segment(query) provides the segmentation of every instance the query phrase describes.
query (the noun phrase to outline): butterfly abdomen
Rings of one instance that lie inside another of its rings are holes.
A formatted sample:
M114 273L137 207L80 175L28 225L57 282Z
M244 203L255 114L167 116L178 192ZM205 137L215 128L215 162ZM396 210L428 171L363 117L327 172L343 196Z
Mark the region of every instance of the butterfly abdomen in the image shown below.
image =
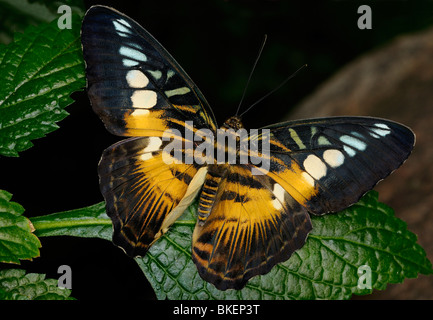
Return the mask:
M204 224L204 223L210 214L218 192L218 187L223 176L225 170L219 166L211 165L207 173L204 185L203 186L199 201L198 216L198 224Z

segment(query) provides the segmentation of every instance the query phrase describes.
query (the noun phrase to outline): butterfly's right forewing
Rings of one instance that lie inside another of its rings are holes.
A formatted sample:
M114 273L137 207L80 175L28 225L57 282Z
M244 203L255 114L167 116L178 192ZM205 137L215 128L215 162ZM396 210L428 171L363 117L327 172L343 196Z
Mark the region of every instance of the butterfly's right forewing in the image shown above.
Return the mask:
M363 117L331 117L331 118L300 120L267 127L271 130L271 164L270 175L285 187L287 191L312 213L321 214L340 211L357 202L363 195L400 166L409 157L415 142L415 135L410 129L396 122L377 118Z

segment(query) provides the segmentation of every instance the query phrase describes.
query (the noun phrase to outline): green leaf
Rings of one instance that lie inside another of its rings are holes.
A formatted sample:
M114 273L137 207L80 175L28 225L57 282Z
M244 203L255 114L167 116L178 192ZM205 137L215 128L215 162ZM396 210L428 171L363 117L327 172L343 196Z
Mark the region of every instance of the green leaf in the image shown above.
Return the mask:
M0 46L0 81L2 85L0 89L0 155L11 156L18 156L18 152L28 149L32 146L31 140L42 137L58 128L57 123L69 114L63 109L74 101L68 96L73 92L81 89L85 86L84 63L82 57L80 41L80 30L81 18L76 15L72 15L72 29L59 29L57 25L57 19L48 24L41 24L37 27L31 26L22 34L16 33L14 42L6 46Z
M0 262L13 263L19 264L21 259L31 259L39 256L39 248L42 246L39 240L32 232L32 227L30 221L25 217L21 215L24 211L24 208L20 205L14 202L9 202L13 195L8 192L0 189Z
M36 217L30 218L35 228L35 234L40 237L45 236L59 236L64 235L82 237L102 238L101 239L111 240L112 234L112 224L110 219L105 212L105 203L103 202L88 207Z
M135 259L154 289L158 299L348 299L354 294L360 295L371 293L373 289L384 290L388 283L401 283L404 279L417 277L419 273L433 274L432 265L427 258L424 250L416 243L417 237L407 229L406 223L395 217L392 209L379 202L377 192L371 191L356 204L339 213L318 217L312 217L313 228L304 247L294 253L289 260L276 266L266 275L252 278L243 290L219 291L211 284L201 279L191 258L191 239L196 222L197 202L190 206L170 230L153 245L145 257ZM111 221L104 212L104 202L89 207L31 219L36 229L35 233L40 236L65 235L111 239ZM363 288L362 276L366 265L371 271L371 288Z
M179 222L174 225L166 235L153 245L145 257L136 259L155 291L158 299L342 299L349 299L352 294L364 294L371 293L373 288L383 290L388 283L400 283L406 278L415 278L419 273L432 274L432 266L424 251L416 242L416 236L407 230L406 224L394 216L393 210L378 201L378 193L370 192L362 198L360 202L339 213L320 217L312 217L313 229L304 247L294 253L289 260L276 266L266 275L252 278L243 290L237 291L233 290L219 291L212 285L201 279L191 258L191 238L195 223L195 210L190 207ZM358 274L358 268L365 265L371 269L371 289L358 289L358 281L362 279Z
M84 5L82 0L64 0L60 1L44 0L0 0L0 43L10 43L13 39L13 34L16 32L22 32L30 25L37 25L43 22L48 23L55 19L57 19L62 15L58 13L58 8L62 5L68 5L73 13L83 16L85 11Z
M45 275L32 273L26 274L24 270L16 269L0 270L0 300L71 300L70 293L72 292L68 289L58 287L58 281L53 279L45 279Z
M46 6L35 3L31 3L26 0L0 0L0 43L8 43L12 41L14 32L23 31L30 25L35 25L44 22L51 22L56 16L54 12L50 12Z

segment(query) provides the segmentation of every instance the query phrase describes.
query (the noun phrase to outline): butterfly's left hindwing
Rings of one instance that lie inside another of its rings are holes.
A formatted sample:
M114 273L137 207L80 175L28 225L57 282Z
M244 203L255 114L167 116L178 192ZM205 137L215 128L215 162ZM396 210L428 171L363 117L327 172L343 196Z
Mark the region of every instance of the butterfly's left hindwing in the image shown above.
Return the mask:
M164 150L166 143L158 137L141 137L137 138L130 138L113 145L104 151L99 167L101 191L106 201L107 214L112 218L114 230L113 242L124 249L129 256L144 256L151 244L158 239L181 214L194 199L203 184L205 169L193 164L172 163L168 166L163 159L168 156Z

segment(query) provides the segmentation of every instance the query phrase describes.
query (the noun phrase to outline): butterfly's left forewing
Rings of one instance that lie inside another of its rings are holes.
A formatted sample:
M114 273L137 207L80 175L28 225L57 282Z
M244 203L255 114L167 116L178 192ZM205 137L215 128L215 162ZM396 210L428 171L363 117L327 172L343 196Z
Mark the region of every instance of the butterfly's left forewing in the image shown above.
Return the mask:
M216 122L211 109L198 88L173 58L148 32L132 19L111 8L100 6L94 6L88 10L83 21L81 36L83 48L83 55L86 62L86 71L88 94L95 112L100 116L108 130L114 134L124 136L161 136L169 128L185 131L185 121L193 121L196 128L206 128L216 131Z
M124 140L105 150L99 164L100 186L106 202L107 213L114 222L113 242L121 247L131 256L144 255L151 244L161 236L191 202L203 182L206 167L184 162L187 153L191 153L194 143L192 135L198 129L206 128L212 132L216 131L216 123L210 107L196 86L172 57L151 35L132 19L113 9L103 6L94 6L88 10L83 20L81 38L86 66L87 88L93 109L100 117L109 131L116 135L138 137ZM172 140L180 143L166 151L165 148Z

